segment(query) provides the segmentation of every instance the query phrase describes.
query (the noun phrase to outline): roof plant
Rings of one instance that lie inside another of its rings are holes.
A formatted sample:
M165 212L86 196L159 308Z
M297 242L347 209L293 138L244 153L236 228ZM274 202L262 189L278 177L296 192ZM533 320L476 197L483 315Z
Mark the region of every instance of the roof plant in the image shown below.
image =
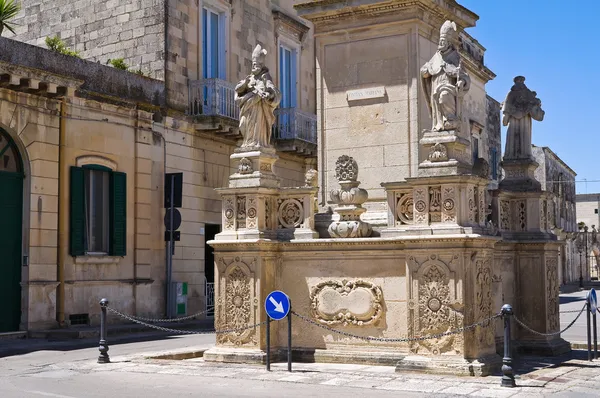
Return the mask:
M21 5L13 0L0 0L0 36L5 29L15 34L14 26L17 25L9 20L14 19L21 9Z

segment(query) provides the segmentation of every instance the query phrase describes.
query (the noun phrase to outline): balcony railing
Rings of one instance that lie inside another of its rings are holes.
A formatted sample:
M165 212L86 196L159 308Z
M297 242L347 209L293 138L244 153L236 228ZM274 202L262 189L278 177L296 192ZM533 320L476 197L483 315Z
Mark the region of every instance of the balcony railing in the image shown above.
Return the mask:
M218 116L238 120L239 118L239 108L234 100L235 96L235 85L229 82L219 79L212 78L200 80L189 80L189 113L193 116Z
M309 143L316 144L317 140L317 119L315 115L304 112L296 108L280 108L275 111L276 121L274 128L274 136L276 140L301 140Z

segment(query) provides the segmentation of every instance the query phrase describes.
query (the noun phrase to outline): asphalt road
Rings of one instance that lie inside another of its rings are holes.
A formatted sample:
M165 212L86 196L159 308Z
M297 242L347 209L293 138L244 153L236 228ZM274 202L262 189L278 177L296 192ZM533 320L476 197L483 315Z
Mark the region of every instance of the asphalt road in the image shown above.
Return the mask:
M573 343L587 343L587 325L586 312L584 311L572 327L570 328L561 335L562 338ZM560 299L560 311L580 310L584 306L588 290L566 294L561 294ZM566 328L576 317L579 313L561 313L560 319L561 329ZM598 321L600 324L600 319Z

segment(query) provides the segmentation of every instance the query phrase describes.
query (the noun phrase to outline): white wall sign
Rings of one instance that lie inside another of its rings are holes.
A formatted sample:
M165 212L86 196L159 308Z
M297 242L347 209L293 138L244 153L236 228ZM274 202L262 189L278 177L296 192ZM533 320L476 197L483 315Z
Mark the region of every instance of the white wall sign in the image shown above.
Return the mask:
M369 88L354 90L350 90L346 92L347 96L347 101L353 101L369 99L382 98L386 95L385 87L380 87Z

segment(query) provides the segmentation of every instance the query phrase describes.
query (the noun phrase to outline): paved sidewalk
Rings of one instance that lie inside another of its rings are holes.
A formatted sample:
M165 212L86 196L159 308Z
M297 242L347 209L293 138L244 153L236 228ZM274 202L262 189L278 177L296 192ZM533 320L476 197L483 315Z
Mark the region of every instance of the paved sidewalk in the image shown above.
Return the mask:
M155 356L175 353L163 351L126 356L114 356L111 364L97 364L92 361L57 364L51 371L61 370L90 373L101 372L119 373L162 374L186 376L209 377L216 379L238 379L314 385L351 387L356 389L356 394L374 395L375 391L368 392L367 389L424 393L438 397L453 396L508 397L542 396L558 394L565 396L600 396L600 360L588 363L585 351L575 351L570 355L552 359L524 358L516 366L521 375L517 377L517 388L500 387L500 375L479 378L469 377L443 376L415 373L396 373L394 367L338 364L316 364L294 363L292 373L287 372L287 363L273 363L271 372L267 372L264 366L258 366L231 364L218 364L206 362L201 358L182 360L148 359ZM197 350L207 349L205 347L196 347ZM283 392L286 386L281 386Z

